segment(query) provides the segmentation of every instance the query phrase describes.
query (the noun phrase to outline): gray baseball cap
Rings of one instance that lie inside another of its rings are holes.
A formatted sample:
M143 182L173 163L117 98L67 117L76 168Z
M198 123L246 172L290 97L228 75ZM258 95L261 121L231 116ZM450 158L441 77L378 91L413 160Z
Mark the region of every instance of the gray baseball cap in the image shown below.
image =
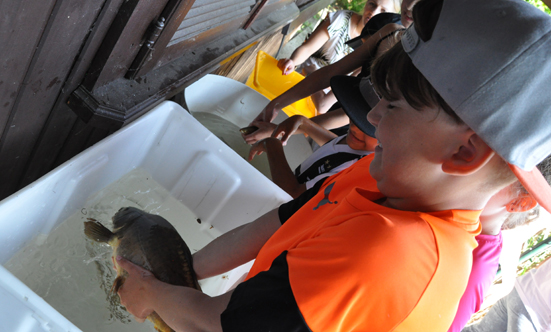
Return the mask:
M546 210L551 211L551 188L535 166L551 153L551 17L523 0L444 0L441 12L431 39L425 42L419 37L413 24L402 36L402 46L418 69L464 122L474 130L491 148L505 160L527 190Z

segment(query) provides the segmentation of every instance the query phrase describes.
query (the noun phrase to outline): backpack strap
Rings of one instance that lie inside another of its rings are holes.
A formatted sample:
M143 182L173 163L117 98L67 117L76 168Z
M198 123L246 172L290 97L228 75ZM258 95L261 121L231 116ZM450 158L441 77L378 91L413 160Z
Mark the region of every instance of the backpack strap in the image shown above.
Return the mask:
M312 164L312 165L302 172L301 171L301 164L295 170L295 176L299 183L304 183L318 176L318 175L326 173L335 168L349 161L362 158L363 156L358 154L346 152L340 152L323 157Z

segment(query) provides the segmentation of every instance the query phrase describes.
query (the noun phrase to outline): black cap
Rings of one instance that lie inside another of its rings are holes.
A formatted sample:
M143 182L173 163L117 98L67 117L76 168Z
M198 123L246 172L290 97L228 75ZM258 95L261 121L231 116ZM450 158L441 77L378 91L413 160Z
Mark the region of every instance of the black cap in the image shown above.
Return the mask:
M361 34L357 37L349 40L345 43L352 48L355 49L362 45L362 38L367 37L374 34L387 24L392 23L401 24L401 18L400 14L394 13L380 13L371 18L366 24L362 30Z
M362 78L350 76L335 76L330 79L332 91L342 106L343 109L353 123L363 132L371 137L375 137L375 128L367 119L367 115L372 108L379 102L379 98L372 85L370 77L366 77Z

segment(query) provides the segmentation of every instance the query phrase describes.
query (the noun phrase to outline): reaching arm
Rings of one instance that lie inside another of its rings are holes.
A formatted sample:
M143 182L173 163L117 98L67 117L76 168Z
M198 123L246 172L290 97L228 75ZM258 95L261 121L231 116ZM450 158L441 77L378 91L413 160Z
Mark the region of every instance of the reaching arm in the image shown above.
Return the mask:
M267 153L272 179L273 182L294 198L300 196L306 189L306 185L298 182L286 159L283 149L282 143L278 138L270 137L256 143L251 147L251 151L249 157L250 161L255 155L259 155L263 152Z
M171 285L160 281L154 277L152 273L118 256L117 263L129 274L118 292L123 306L141 322L154 311L172 328L176 331L197 332L213 331L222 332L220 316L227 306L233 291L228 292L216 297L211 297L197 290L191 288ZM222 235L194 254L194 269L199 279L217 275L236 267L255 258L262 247L281 225L277 208L248 224L243 225Z
M246 135L242 134L242 136L247 144L253 144L263 139L271 136L274 129L278 126L275 124L270 122L258 121L254 121L250 124L259 128L250 134Z
M326 18L316 29L310 36L310 37L305 40L303 44L294 51L289 59L282 59L278 61L278 66L282 71L284 75L287 75L293 71L295 67L303 63L309 57L319 49L329 40L330 36L328 32L328 28L330 24L329 18Z
M290 136L296 134L306 134L312 137L320 146L324 144L328 141L334 138L328 130L338 128L346 125L349 123L349 119L345 112L341 109L340 109L323 114L317 115L309 119L312 126L317 125L320 131L316 133L312 131L308 133L299 128L295 128L293 131L289 130L289 123L285 123L286 121L290 121L293 117L286 120L278 126L272 123L259 121L252 122L252 125L256 125L260 129L248 135L243 135L243 136L247 144L253 144L261 140L270 136L280 138L285 146ZM281 126L285 124L285 129Z
M122 305L126 307L127 311L134 315L138 321L143 322L147 316L155 311L174 331L199 332L211 331L216 332L222 332L220 316L227 306L233 292L231 291L217 297L211 297L193 288L171 285L160 281L154 277L152 273L118 256L117 263L129 274L118 292Z
M332 129L339 128L348 124L350 121L348 117L342 108L330 112L312 117L311 120L318 125L329 130Z
M337 62L333 64L320 68L308 76L303 80L270 102L254 120L271 122L276 117L278 112L283 108L318 91L327 87L330 85L330 79L334 76L347 74L362 66L371 56L381 38L398 29L403 27L393 23L387 25L367 39L360 47Z
M201 279L217 275L226 272L255 258L262 247L271 236L278 230L281 225L278 214L277 208L260 217L252 222L241 226L222 235L211 242L193 255L193 266L198 278Z
M337 137L338 136L319 125L312 120L300 115L294 115L281 123L275 128L271 137L280 138L284 146L290 137L292 135L301 133L309 136L320 146Z

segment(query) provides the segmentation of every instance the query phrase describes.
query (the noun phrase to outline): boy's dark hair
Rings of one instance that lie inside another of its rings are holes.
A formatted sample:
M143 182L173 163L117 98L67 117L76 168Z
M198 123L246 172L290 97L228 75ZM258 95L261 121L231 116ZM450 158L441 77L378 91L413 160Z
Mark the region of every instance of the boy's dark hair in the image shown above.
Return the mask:
M534 220L539 217L540 207L538 206L531 210L523 212L515 213L510 213L504 222L502 226L502 230L512 229L518 226L528 224ZM551 155L545 159L537 165L537 167L547 181L547 182L551 184ZM525 188L518 181L516 187L512 189L517 191L519 195L528 194Z
M375 88L381 96L390 101L398 100L402 95L408 103L414 108L419 110L424 107L440 107L459 124L464 123L428 81L413 64L411 59L404 50L401 43L397 43L391 49L374 61L371 71L371 77ZM442 0L423 0L416 4L413 10L413 15L415 27L420 37L424 40L430 40L437 22L442 6Z

